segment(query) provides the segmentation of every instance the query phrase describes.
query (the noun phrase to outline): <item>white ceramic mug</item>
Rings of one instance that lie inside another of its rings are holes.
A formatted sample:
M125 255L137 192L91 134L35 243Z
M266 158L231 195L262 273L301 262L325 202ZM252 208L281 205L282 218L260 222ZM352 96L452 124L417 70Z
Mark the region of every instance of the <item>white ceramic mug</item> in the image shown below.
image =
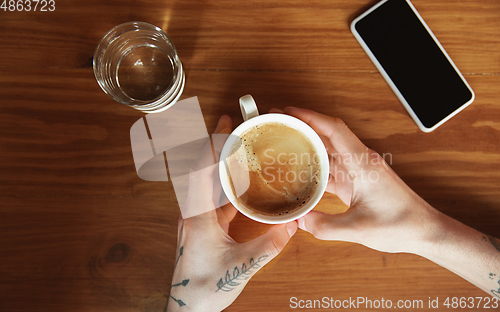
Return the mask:
M317 133L308 125L302 121L294 117L283 114L270 114L259 115L257 107L255 102L251 95L244 95L239 101L244 122L233 131L223 146L220 157L221 162L219 168L219 173L222 187L229 201L244 215L256 221L271 224L277 224L289 222L297 219L305 215L315 207L322 197L327 187L329 175L329 166L328 155L325 147ZM267 215L259 213L247 207L237 200L237 196L241 195L242 191L236 190L233 192L226 163L235 142L240 139L242 135L255 126L271 122L283 124L299 131L306 136L315 148L317 153L321 170L318 185L315 192L307 203L298 209L288 214L278 215Z

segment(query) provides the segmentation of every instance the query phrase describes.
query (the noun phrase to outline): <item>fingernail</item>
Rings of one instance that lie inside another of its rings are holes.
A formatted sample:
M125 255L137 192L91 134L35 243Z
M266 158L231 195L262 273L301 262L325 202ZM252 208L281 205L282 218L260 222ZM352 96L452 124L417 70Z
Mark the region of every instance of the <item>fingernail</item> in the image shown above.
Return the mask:
M215 130L214 132L217 133L225 133L228 129L230 134L230 129L227 127L220 129L223 127L224 123L224 122L228 122L228 117L230 120L230 117L226 115L222 115L219 120Z
M288 223L285 225L288 233L290 237L294 235L296 231L297 227L296 229L296 222L294 221L289 223Z
M228 117L229 119L230 117L226 115L222 115L219 120L218 122L218 126L222 125L225 120L227 121Z

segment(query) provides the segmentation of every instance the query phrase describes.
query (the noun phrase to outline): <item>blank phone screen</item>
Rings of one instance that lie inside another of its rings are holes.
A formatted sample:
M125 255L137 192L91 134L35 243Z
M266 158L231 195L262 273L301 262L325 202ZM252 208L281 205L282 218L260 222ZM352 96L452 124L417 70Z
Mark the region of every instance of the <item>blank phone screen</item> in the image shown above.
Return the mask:
M473 94L423 25L405 0L389 0L356 23L355 28L417 116L425 127L431 128L473 98Z

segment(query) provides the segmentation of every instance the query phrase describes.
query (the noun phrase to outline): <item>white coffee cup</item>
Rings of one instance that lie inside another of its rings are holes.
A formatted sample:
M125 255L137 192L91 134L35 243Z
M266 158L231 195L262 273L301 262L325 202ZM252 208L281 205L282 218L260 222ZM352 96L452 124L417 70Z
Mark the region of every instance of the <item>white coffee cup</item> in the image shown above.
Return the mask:
M244 122L237 127L231 134L222 149L220 157L221 162L219 168L219 174L222 187L229 201L244 215L256 221L271 224L277 224L289 222L297 219L303 216L313 209L318 203L322 197L327 187L329 175L329 166L328 155L325 147L317 133L308 125L302 121L289 115L268 113L270 114L259 115L255 101L251 95L244 95L239 101ZM321 172L316 190L308 202L298 209L287 214L277 215L268 215L259 213L245 206L239 201L233 191L226 162L236 141L240 139L243 134L255 126L271 122L274 123L280 123L299 131L306 136L315 148L318 156Z

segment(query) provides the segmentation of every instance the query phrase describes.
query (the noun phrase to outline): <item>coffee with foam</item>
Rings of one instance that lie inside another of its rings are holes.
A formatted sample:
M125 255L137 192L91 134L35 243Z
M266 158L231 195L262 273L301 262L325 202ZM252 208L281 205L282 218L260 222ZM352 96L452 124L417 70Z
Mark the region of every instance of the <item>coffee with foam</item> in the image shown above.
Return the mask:
M316 191L321 174L321 168L317 152L311 141L301 132L287 125L276 122L268 122L254 126L241 135L232 146L231 151L226 163L233 192L240 203L255 212L266 215L281 215L291 213L299 209L309 201Z

